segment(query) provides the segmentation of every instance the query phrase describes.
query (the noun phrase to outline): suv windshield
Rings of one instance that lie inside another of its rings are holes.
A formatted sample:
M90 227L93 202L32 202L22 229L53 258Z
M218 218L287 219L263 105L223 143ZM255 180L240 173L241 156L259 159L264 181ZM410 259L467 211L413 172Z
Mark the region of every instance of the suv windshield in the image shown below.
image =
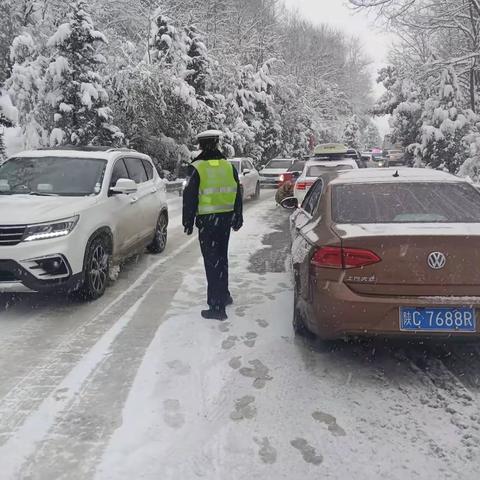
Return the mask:
M278 169L287 169L292 165L292 161L290 160L271 160L265 167L265 168Z
M100 159L63 157L19 157L8 160L0 166L0 194L8 195L21 194L71 196L86 196L100 193L107 161Z
M345 224L396 223L480 223L480 193L469 184L459 183L435 183L389 184L353 184L337 185L333 187L333 218L336 223Z

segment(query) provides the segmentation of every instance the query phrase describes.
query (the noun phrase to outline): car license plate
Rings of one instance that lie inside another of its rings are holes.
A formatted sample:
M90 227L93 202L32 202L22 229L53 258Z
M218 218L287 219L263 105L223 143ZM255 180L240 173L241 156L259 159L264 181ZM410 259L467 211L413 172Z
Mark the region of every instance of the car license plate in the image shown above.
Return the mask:
M449 332L455 332L476 333L476 320L475 309L469 307L447 308L416 308L402 307L400 310L400 330L405 331Z

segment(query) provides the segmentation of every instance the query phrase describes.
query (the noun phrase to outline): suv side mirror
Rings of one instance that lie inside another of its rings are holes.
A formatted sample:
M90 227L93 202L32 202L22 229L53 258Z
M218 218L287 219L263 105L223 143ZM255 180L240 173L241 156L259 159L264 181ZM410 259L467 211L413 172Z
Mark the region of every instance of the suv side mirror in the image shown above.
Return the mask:
M138 190L137 184L132 180L130 179L120 178L117 182L115 186L110 189L111 192L117 194L132 194L137 192Z
M299 205L298 203L298 199L294 197L288 197L281 201L280 205L285 209L289 210L293 210L297 209Z
M292 171L294 172L291 172L292 177L296 179L298 179L300 177L301 173L302 172L296 171Z

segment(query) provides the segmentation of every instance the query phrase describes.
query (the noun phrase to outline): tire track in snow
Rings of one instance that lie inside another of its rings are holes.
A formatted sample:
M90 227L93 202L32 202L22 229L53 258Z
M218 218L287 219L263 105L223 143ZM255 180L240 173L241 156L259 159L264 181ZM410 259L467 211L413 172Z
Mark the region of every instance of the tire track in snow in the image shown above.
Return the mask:
M191 238L169 255L160 259L153 264L128 288L107 305L101 313L72 332L65 341L56 347L50 356L46 366L40 365L22 379L0 402L0 417L2 424L0 454L0 459L9 458L10 470L2 460L2 471L6 478L17 479L13 474L9 478L5 473L17 471L20 467L18 461L25 460L26 456L20 454L23 445L23 449L35 449L35 443L40 440L46 434L68 399L82 385L77 385L75 390L70 389L67 396L56 397L54 390L62 390L75 373L90 361L91 355L97 353L98 345L102 345L108 349L109 343L105 344L105 339L114 334L112 342L119 333L118 325L126 325L125 318L129 318L133 308L137 308L145 298L145 294L119 319L113 325L85 356L81 353L76 353L75 343L86 338L85 331L90 327L94 327L102 318L107 319L124 300L136 294L138 290L144 288L147 282L153 283L154 278L149 278L155 274L157 268L181 253L194 243L195 238ZM48 391L48 395L45 399L36 395L32 401L32 390L38 390L43 387ZM73 367L76 361L78 363L62 382L60 376ZM64 354L71 355L70 361L66 364L61 360ZM89 335L93 338L98 338L98 330L94 329ZM84 373L82 384L92 371L88 368ZM48 423L39 416L39 412L47 413ZM35 434L35 424L31 422L37 422L41 435ZM52 375L52 370L61 375ZM95 357L99 363L101 358ZM32 409L39 407L36 411Z

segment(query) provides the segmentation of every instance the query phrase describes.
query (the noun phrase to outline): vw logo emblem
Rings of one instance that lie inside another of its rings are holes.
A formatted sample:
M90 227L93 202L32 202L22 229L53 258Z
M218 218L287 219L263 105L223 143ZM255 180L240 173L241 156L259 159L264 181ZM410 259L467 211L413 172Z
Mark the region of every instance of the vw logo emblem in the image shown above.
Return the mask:
M444 268L447 262L447 258L446 257L443 253L439 252L432 252L428 257L428 263L429 267L435 270L439 270Z

